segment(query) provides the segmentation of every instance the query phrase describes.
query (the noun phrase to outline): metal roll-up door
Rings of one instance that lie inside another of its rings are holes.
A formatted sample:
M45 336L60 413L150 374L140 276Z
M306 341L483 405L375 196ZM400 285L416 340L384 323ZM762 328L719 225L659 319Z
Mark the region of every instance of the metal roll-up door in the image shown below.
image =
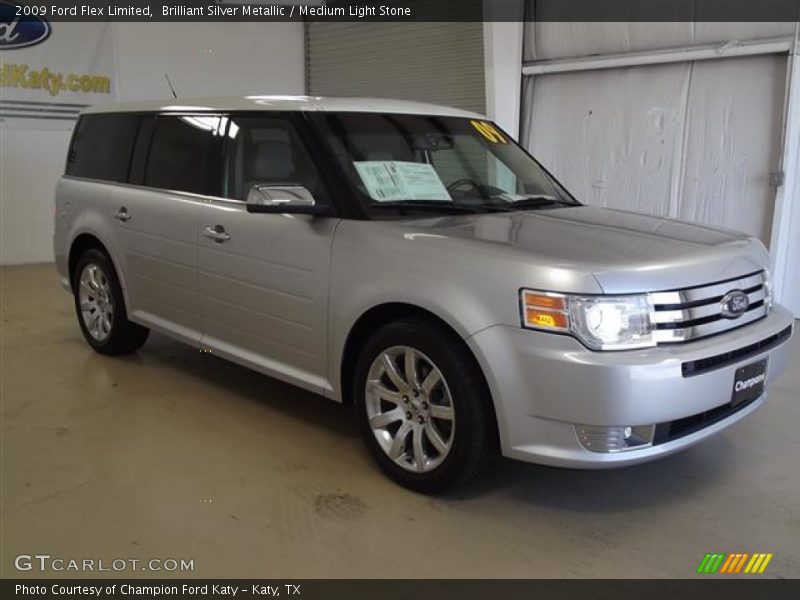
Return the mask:
M364 23L310 22L306 24L307 61L306 76L308 94L329 96L364 96L424 101L485 113L485 88L483 38L483 26L481 22Z

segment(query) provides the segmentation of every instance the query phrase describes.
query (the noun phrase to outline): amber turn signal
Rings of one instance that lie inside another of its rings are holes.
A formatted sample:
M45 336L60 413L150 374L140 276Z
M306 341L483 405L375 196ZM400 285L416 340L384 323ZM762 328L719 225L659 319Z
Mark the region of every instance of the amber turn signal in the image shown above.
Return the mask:
M566 299L562 294L544 293L522 290L522 301L524 325L531 328L561 331L569 331L570 326Z
M562 313L542 310L536 308L526 307L526 319L529 325L538 327L549 328L568 329L568 320L566 315Z

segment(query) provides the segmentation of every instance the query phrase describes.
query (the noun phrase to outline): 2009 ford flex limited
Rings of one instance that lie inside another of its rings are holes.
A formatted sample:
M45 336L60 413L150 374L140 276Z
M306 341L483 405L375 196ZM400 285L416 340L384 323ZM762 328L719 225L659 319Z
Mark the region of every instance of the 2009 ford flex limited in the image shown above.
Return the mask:
M497 448L507 457L556 466L592 468L635 464L681 450L739 421L764 403L766 386L785 368L793 322L790 312L772 302L766 248L747 235L661 218L582 205L502 130L476 113L410 102L304 97L247 97L240 98L106 105L86 110L77 124L56 198L55 250L59 275L74 297L77 318L86 341L99 353L118 354L137 351L152 329L334 400L354 403L369 451L387 474L409 488L432 492L466 481L477 474Z

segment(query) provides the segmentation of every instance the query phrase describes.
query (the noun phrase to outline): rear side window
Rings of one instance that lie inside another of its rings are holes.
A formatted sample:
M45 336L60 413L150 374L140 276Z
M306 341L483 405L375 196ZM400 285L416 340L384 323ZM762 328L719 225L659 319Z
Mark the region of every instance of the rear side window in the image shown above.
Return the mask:
M144 176L144 184L150 187L208 195L219 195L219 167L217 159L220 143L221 119L216 116L190 116L160 116L156 119Z
M133 184L140 185L144 185L144 176L147 165L148 152L149 152L155 126L156 116L144 116L141 120L132 155L129 177L129 182Z
M66 175L115 182L126 182L132 149L138 126L139 119L138 115L120 114L94 114L81 116L73 134L66 166Z

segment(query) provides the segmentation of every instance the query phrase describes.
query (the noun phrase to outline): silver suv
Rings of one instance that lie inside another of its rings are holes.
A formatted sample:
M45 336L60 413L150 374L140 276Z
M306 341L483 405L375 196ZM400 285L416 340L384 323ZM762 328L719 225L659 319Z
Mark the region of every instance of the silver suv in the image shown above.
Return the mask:
M353 403L369 450L385 473L409 488L432 493L471 479L498 449L510 458L564 467L598 468L634 464L681 450L737 422L765 403L765 386L785 368L793 322L790 312L772 302L765 246L747 235L678 221L582 205L501 129L477 114L414 102L304 97L249 97L109 105L85 110L77 125L56 197L55 255L62 282L73 293L78 321L86 341L98 352L113 355L137 351L152 329L339 402Z

